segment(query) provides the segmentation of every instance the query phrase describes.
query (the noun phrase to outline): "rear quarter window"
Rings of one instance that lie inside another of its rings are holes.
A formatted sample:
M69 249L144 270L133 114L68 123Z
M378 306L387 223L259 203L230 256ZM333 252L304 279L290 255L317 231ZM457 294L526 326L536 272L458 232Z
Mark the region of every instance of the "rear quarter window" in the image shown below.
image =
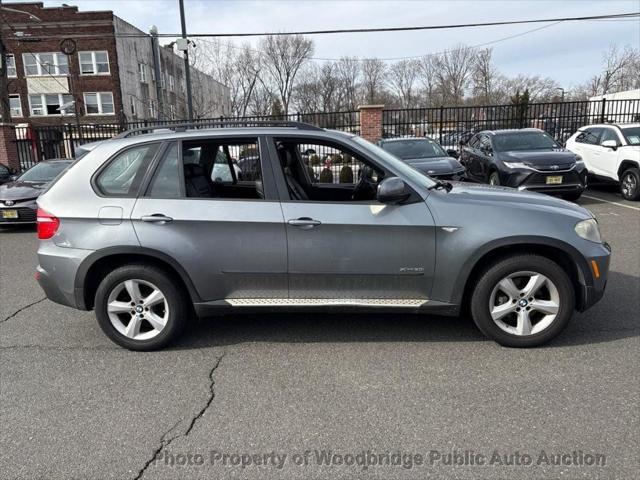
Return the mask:
M137 145L120 152L108 162L107 166L100 171L95 181L95 185L99 192L105 196L128 197L133 197L137 195L140 186L145 173L158 150L160 143L153 143L151 144Z

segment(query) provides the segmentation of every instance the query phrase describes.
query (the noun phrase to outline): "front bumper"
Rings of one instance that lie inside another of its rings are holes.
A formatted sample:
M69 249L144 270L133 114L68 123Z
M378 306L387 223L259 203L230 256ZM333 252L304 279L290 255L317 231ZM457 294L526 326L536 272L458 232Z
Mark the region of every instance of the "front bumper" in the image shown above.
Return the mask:
M427 173L429 177L440 180L461 181L466 178L466 170L455 171L457 172L434 173Z
M552 171L542 171L518 170L512 173L507 180L506 185L517 189L558 195L567 194L580 193L584 191L587 185L587 173L586 169L571 169L573 170L556 172ZM561 183L547 183L550 177L561 177Z
M581 312L586 310L602 299L606 288L610 263L611 249L607 243L603 243L600 253L586 258L591 275L590 278L581 285L582 290L578 304L576 306L577 310Z
M6 206L0 202L0 226L5 225L35 224L37 220L37 206L35 202L24 204L18 203L14 206ZM17 214L17 218L5 218L4 212L14 212Z

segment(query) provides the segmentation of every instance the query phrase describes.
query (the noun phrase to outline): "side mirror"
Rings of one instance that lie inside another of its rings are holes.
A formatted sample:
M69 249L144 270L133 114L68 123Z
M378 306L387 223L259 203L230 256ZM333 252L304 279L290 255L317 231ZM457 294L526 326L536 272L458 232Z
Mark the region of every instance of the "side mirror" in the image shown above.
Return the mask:
M606 140L601 143L601 146L606 148L610 148L614 150L614 151L617 150L618 146L618 144L616 140L610 139L611 140Z
M9 177L9 181L13 181L17 180L18 176L19 175L12 175Z
M402 202L410 196L410 192L407 191L404 181L397 177L388 177L379 184L377 188L377 199L380 203L387 204L397 204Z
M446 152L448 155L449 156L457 159L459 156L458 152L456 150L452 149L447 149Z

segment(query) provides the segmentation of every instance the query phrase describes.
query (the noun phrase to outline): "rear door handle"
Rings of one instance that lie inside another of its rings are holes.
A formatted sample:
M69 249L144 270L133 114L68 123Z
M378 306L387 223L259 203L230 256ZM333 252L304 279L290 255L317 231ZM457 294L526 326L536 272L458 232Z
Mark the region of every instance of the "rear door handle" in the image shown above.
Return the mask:
M146 215L141 217L141 221L145 222L154 223L165 223L170 222L174 219L173 218L166 216L162 214L154 214L150 215Z
M288 220L288 224L294 226L299 227L305 229L310 229L321 224L320 220L316 220L308 217L300 217L302 218Z

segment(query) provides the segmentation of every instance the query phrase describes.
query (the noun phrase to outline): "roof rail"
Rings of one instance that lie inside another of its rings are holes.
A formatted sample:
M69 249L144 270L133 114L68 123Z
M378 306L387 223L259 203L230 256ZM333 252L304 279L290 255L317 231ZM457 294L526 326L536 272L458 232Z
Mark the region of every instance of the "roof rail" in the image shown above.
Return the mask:
M264 121L258 120L243 119L235 120L237 119L227 120L218 120L198 122L179 123L162 125L151 125L127 130L115 136L114 138L126 138L137 133L150 133L156 130L161 130L168 129L177 132L183 132L187 130L194 129L221 128L227 126L242 125L250 127L285 127L296 128L302 130L323 131L324 129L311 124L297 121L273 120Z

